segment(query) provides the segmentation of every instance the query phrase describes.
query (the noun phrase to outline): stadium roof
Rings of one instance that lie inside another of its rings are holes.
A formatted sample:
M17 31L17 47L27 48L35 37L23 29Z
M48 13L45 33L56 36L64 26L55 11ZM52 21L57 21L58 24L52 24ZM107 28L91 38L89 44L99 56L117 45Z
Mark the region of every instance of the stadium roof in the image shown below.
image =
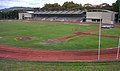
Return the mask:
M92 9L87 11L88 12L106 12L113 13L117 14L118 13L113 11L101 9Z
M32 13L35 14L81 14L86 11L78 10L76 11L39 11Z

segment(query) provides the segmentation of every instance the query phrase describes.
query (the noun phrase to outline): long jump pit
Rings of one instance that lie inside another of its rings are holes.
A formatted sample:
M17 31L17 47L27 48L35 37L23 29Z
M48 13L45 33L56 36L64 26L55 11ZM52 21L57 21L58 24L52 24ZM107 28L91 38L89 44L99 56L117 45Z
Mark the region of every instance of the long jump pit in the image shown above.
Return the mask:
M117 48L106 49L102 49L100 55L100 59L98 60L98 50L34 50L30 49L18 48L6 46L0 46L0 59L16 60L25 61L51 61L49 62L53 61L68 62L88 62L86 61L90 62L89 61L91 62L96 61L94 62L98 61L97 62L100 61L120 61L120 55L119 56L118 60L117 58L116 60Z

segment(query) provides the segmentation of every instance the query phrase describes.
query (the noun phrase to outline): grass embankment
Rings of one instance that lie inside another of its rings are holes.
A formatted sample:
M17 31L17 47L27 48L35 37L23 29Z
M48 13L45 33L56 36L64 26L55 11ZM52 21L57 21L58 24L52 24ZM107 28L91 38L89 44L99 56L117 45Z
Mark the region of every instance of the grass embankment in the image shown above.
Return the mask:
M120 62L106 62L102 63L104 62L100 63L78 63L80 62L76 63L67 63L53 62L54 63L50 62L24 62L18 61L4 60L0 60L0 71L120 71Z

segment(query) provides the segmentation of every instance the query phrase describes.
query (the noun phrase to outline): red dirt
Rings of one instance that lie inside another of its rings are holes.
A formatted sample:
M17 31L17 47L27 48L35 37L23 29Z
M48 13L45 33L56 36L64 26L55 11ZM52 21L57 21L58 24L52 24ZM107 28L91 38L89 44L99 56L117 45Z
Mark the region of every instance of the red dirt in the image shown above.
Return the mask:
M0 20L0 22L9 22L14 21L16 20Z
M0 58L3 59L11 59L20 60L35 61L82 61L87 60L85 61L89 60L93 60L91 61L97 60L97 50L72 50L74 51L70 50L34 50L19 48L10 47L6 46L0 46ZM117 52L117 48L113 48L115 49L111 49L101 50L100 60L117 60L116 57ZM119 61L120 59L120 58L118 59Z
M62 38L57 38L54 40L61 41L65 41L70 39L71 38L72 38L82 35L95 36L99 36L99 34L92 34L92 32L95 32L99 30L97 28L96 30L92 30L85 32L75 32L71 34L73 35L69 36L66 36ZM110 38L119 38L119 36L113 36L101 34L101 37ZM104 30L103 28L102 30Z
M73 34L80 35L82 34L83 35L96 36L100 36L98 34L94 34L83 32L77 32ZM105 35L101 34L101 37L112 38L119 38L119 36L115 36Z
M61 41L63 41L61 42L71 39L69 38L73 38L80 35L75 35L77 34L69 36L68 36L61 38L57 38L53 40Z

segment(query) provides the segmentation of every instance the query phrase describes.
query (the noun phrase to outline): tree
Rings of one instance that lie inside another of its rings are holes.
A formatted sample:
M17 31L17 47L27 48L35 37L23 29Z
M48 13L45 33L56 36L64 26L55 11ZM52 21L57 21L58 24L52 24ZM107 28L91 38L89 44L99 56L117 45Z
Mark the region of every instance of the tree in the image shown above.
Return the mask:
M120 0L117 0L116 2L112 4L112 8L113 10L118 12L120 7Z
M75 3L72 1L70 2L66 1L68 2L64 2L64 4L62 6L63 10L81 10L82 9L82 5L80 4Z
M34 11L40 11L42 9L38 7L39 8L33 8Z
M24 11L19 10L15 10L13 11L6 11L0 12L0 19L18 19L18 13L22 12Z
M80 4L75 3L72 1L70 2L66 1L68 2L64 2L64 3L61 7L61 5L57 3L51 4L45 4L44 7L41 8L41 10L52 10L50 11L59 10L79 10L83 9L82 5Z
M118 12L118 20L120 24L120 0L117 0L116 2L112 4L112 10Z
M60 5L61 4L55 3L53 4L44 4L46 5L42 8L40 9L43 10L51 10L52 11L57 10L61 10L62 9Z

